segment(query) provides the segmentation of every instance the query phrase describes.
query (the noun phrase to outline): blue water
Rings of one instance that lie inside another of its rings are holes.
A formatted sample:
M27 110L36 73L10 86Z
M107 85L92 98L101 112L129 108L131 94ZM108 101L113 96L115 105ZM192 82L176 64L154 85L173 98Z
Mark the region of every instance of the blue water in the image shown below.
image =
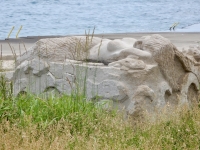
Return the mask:
M200 23L200 0L0 0L0 39L6 38L12 26L16 26L11 36L14 38L20 26L23 25L23 28L18 36L57 35L80 34L84 34L85 30L91 29L92 30L95 25L96 28L95 33L106 33L135 32L158 31L167 31L174 22L179 22L180 24L176 27L180 29L191 25Z

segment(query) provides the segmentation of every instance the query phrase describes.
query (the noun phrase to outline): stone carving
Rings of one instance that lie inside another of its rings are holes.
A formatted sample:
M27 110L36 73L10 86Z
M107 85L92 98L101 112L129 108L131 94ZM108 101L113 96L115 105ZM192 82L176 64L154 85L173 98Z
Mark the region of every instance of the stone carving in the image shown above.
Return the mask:
M126 86L120 85L120 83L115 81L109 80L105 80L102 82L98 84L96 84L93 82L89 80L87 82L87 94L89 99L90 97L90 99L95 97L96 96L100 97L101 100L101 98L106 99L108 99L116 101L121 101L126 100L127 96L127 95L125 87ZM92 90L91 88L92 86Z
M26 53L17 59L16 68L13 76L14 88L14 94L17 95L22 91L29 92L36 94L40 94L53 89L60 93L70 94L79 88L79 91L84 91L88 99L98 99L103 102L108 100L113 101L113 107L117 107L120 109L125 109L130 115L141 114L141 112L146 111L149 113L154 111L154 108L162 108L167 104L174 105L178 105L194 103L198 100L198 94L200 75L200 68L198 65L196 53L191 50L187 52L180 52L168 39L156 34L143 37L137 40L132 38L115 39L115 40L96 38L98 37L78 36L61 38L45 39L40 40Z
M182 50L184 54L185 54L192 59L192 58L198 62L200 61L200 45L190 45L188 49L184 49Z
M155 94L153 90L147 86L145 85L140 85L136 90L131 101L131 102L128 107L128 113L135 116L139 116L143 115L139 113L142 113L144 111L151 112L155 106L154 99L155 101Z
M56 38L52 38L42 39L36 42L33 47L29 49L28 53L24 53L17 61L17 65L18 65L25 60L30 60L37 57L46 61L51 61L62 62L66 59L79 60L85 60L88 54L88 50L94 46L95 45L101 42L101 39L96 37L80 36L78 37L74 36L72 37Z

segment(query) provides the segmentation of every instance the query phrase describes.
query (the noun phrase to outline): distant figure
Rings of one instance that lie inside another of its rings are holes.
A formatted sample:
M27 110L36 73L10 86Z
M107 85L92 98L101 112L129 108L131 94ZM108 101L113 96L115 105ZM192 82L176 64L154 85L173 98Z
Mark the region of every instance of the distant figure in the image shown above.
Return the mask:
M179 23L174 23L169 29L171 32L171 29L175 30L175 27L180 23L178 22Z

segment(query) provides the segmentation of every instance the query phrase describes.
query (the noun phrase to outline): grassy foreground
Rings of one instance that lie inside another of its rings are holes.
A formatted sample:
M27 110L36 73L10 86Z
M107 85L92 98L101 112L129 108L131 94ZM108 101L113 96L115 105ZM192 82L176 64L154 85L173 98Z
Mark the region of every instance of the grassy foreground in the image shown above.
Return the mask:
M93 102L86 102L82 96L75 95L69 96L64 96L57 98L54 97L44 100L36 96L30 95L22 95L16 98L12 97L12 91L8 92L5 84L1 81L0 88L0 149L27 149L41 150L52 149L73 149L88 150L93 149L97 150L104 149L108 150L113 149L131 149L129 150L138 149L167 149L165 150L174 149L200 149L200 112L199 108L189 111L185 109L180 111L175 111L169 115L160 115L156 121L152 122L153 121L134 122L128 119L124 120L121 114L115 112L117 111L104 110L95 106Z

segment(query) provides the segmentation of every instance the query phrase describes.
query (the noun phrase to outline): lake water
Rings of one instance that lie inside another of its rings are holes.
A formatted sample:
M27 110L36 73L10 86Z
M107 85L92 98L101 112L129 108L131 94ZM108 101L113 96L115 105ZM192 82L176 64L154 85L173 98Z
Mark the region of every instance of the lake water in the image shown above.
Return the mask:
M21 25L24 25L19 35L20 36L54 35L84 34L85 30L96 28L94 33L116 33L135 32L158 31L169 31L169 28L173 23L178 22L177 31L188 31L183 29L188 27L188 26L200 23L200 0L0 0L0 39L6 38L12 26L16 26L10 37L14 38ZM198 25L191 31L200 31L200 26Z

